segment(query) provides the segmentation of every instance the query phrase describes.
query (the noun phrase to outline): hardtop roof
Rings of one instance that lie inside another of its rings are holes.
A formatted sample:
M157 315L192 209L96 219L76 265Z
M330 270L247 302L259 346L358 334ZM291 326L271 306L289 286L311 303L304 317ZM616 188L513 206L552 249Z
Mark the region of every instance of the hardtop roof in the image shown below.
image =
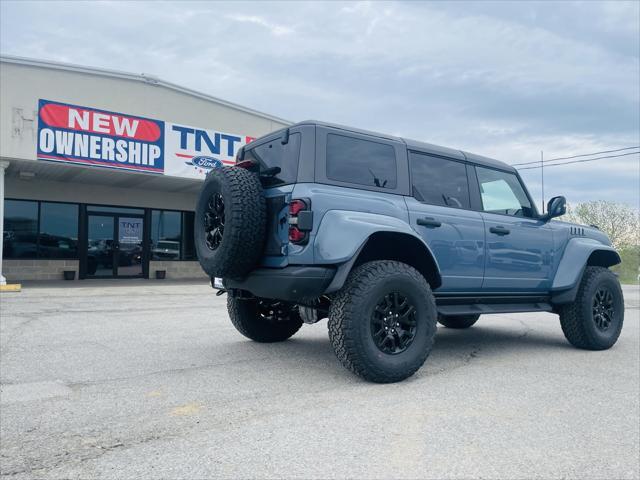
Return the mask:
M466 160L475 164L516 172L515 168L504 162L494 159L476 154L460 150L396 136L374 132L332 123L313 120L306 120L294 124L287 128L292 128L298 125L312 125L323 126L332 128L366 135L388 140L397 141L405 143L408 149L431 154L448 157L461 160Z

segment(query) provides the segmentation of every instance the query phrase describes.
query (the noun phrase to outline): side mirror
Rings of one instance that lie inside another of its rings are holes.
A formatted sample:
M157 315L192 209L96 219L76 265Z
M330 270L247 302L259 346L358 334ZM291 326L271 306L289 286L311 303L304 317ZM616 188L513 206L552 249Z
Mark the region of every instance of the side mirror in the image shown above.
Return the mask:
M547 213L543 217L544 220L547 221L553 218L561 216L565 214L567 209L566 204L566 198L563 196L557 196L550 199L547 205Z

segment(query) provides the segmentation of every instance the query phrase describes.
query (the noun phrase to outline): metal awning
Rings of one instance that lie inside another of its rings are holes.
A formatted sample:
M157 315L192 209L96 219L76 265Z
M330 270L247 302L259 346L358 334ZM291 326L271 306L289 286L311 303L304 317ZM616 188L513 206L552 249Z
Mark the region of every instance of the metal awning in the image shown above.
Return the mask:
M71 184L76 183L85 184L104 185L122 188L128 188L132 187L169 192L190 193L198 192L202 184L202 180L131 171L123 171L115 169L100 167L90 167L63 163L43 161L20 160L5 158L11 163L5 173L7 178L16 178L64 182Z

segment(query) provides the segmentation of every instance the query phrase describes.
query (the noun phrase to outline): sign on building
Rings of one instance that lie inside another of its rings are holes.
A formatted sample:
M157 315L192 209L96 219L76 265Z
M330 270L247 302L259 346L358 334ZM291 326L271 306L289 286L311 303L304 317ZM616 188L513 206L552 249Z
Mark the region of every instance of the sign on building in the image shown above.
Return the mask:
M164 173L164 122L135 116L50 101L40 99L38 111L38 131L37 154L38 159L154 173Z
M170 123L165 123L166 160L165 174L175 176L197 178L204 178L208 171L225 164L235 164L234 160L238 150L252 140L252 137L223 132L211 129L207 129Z
M239 149L254 138L249 136L178 124L136 116L41 99L39 100L37 158L43 160L146 172L179 177L204 178L208 171L225 164L232 164Z

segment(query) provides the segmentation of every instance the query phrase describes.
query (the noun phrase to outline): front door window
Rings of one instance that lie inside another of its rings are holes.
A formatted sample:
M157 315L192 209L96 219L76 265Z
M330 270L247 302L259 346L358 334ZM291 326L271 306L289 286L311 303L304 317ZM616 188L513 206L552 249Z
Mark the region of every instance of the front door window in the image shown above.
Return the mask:
M516 216L533 217L533 212L532 206L516 175L511 173L480 167L476 167L484 212Z

